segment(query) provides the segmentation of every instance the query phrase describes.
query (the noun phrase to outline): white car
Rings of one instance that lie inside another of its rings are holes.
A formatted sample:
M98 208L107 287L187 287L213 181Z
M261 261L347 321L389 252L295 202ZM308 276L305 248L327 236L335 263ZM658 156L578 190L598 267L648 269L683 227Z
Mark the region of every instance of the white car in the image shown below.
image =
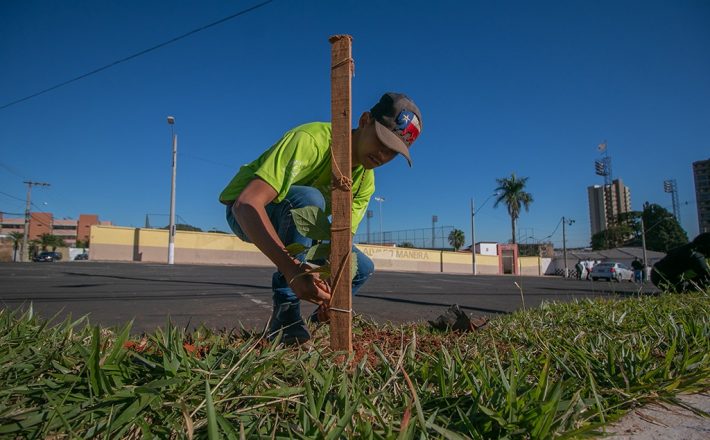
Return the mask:
M634 277L634 273L632 269L623 263L613 262L603 262L594 266L591 272L590 276L593 281L596 281L600 279L605 279L609 281L617 281L619 282L623 280L633 281Z

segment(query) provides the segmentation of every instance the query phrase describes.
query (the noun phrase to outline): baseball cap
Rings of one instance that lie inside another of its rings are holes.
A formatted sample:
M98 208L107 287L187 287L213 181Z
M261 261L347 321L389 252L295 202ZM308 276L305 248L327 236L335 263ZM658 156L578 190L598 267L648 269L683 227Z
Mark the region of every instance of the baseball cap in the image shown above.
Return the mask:
M375 120L376 133L380 141L388 147L406 158L411 167L412 162L409 153L409 149L420 133L422 128L422 120L420 111L414 102L407 95L391 92L384 94L376 105L371 108L370 112Z

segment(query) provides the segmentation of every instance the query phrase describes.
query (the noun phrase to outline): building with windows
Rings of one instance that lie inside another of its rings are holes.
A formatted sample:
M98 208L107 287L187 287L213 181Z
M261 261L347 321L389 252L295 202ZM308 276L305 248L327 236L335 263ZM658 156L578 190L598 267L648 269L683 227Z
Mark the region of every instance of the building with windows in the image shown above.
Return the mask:
M696 195L696 200L698 217L699 233L710 232L710 159L693 162L693 168L694 180Z
M630 189L624 185L621 179L614 179L610 185L596 185L588 187L589 210L590 216L591 236L605 230L614 225L618 222L618 215L631 211L631 202Z
M61 237L70 248L75 245L78 240L85 242L89 240L91 225L111 225L111 221L100 221L98 215L92 214L81 214L78 219L62 219L54 218L53 213L39 212L32 212L30 215L28 233L29 240L36 240L44 234L51 234ZM13 216L9 217L0 212L0 235L7 235L12 232L24 233L24 225L25 221L24 216Z

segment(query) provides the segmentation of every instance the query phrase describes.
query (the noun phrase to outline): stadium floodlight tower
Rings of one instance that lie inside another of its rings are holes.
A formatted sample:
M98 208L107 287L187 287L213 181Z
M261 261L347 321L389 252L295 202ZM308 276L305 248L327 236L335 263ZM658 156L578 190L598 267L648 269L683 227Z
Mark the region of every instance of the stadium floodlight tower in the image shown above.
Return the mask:
M609 214L613 212L612 206L613 202L612 189L612 177L611 158L608 154L607 142L605 139L602 143L598 144L598 151L602 154L602 158L595 161L595 174L604 177L604 184L603 189L605 209L605 216L607 224L606 231L610 225L616 223L616 220Z
M674 216L679 224L681 223L680 214L680 209L678 197L677 183L675 179L669 179L664 181L664 192L671 194L673 211Z
M383 222L382 211L382 204L385 200L385 198L383 197L375 196L373 199L379 203L379 209L380 231L380 244L384 244Z

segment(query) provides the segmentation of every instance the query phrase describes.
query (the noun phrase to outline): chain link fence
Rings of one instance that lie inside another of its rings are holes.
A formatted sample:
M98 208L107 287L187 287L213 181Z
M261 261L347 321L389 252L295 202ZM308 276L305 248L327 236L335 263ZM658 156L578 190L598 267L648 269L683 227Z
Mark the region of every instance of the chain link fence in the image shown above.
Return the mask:
M427 228L391 231L373 231L356 234L353 239L354 243L361 244L395 245L399 247L410 247L422 249L453 250L453 246L449 243L449 235L453 229L458 229L453 226L437 226L433 228Z

